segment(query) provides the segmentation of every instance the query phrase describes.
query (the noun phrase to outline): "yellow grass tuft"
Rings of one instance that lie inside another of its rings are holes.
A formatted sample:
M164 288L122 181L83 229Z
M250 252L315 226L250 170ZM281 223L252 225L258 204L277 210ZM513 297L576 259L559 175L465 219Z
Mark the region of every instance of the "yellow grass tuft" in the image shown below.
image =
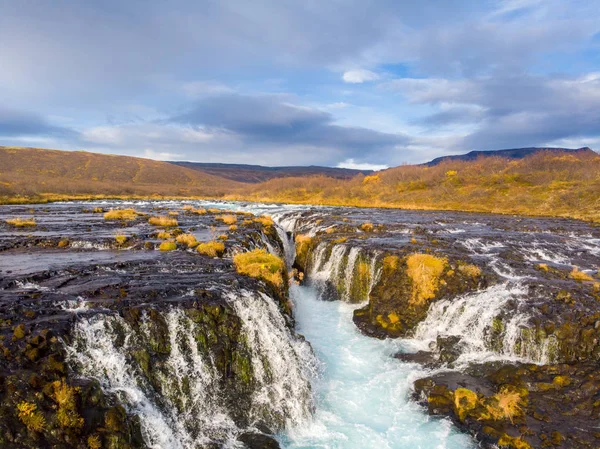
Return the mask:
M282 259L269 253L263 249L257 249L252 251L238 254L233 257L234 264L238 273L262 279L273 284L278 287L283 286L283 272L285 264Z
M169 239L173 237L172 233L171 233L167 231L161 231L157 233L156 238L164 240Z
M478 403L478 397L476 393L468 389L464 388L457 388L454 394L454 403L456 412L462 422L465 418L468 412L476 407Z
M192 234L181 234L176 237L176 239L177 243L184 244L191 248L191 247L195 247L198 243L196 237Z
M474 278L481 276L481 270L478 266L471 264L461 264L458 266L458 270L465 275Z
M230 231L236 231L238 228L238 226L234 224L232 225L230 225L229 228Z
M548 265L544 263L541 263L537 265L537 268L542 271L547 272L549 271L549 267Z
M412 281L412 292L411 303L415 305L420 305L430 299L434 298L439 286L441 276L445 268L447 263L446 259L427 254L420 254L416 253L411 255L407 258L407 273L410 277Z
M376 184L380 183L381 181L381 177L378 175L372 175L368 176L365 176L365 177L362 182L363 185Z
M159 246L159 250L162 251L171 251L176 250L177 246L175 242L171 241L164 241L166 242L162 242Z
M127 236L119 234L115 236L115 241L120 245L124 244L127 240Z
M573 270L570 272L569 277L575 280L580 281L591 281L595 280L591 276L584 272L579 270L578 267L573 267Z
M76 396L78 389L67 384L64 379L61 381L57 381L53 382L54 393L53 400L58 404L57 419L62 428L72 428L79 429L83 427L84 421L82 417L78 414L77 409Z
M104 213L104 209L101 207L97 207L92 210L92 213Z
M254 219L254 223L255 222L262 224L265 228L266 227L274 225L274 221L273 220L270 216L266 215L262 215Z
M37 409L36 404L31 403L23 401L17 405L18 415L19 418L28 429L36 432L40 432L45 428L46 422L44 417Z
M192 211L194 209L192 205L184 205L182 208L182 210L187 211Z
M133 209L114 209L104 213L104 220L125 220L127 221L134 220L138 217L139 213Z
M503 387L499 392L487 400L485 405L488 419L499 420L509 419L512 423L514 418L523 414L522 406L525 402L525 401L521 394L513 388L509 387Z
M87 440L87 444L89 449L101 449L102 446L101 441L99 435L95 434L94 435L90 435Z
M227 215L223 215L216 217L216 219L221 221L228 225L232 225L236 223L237 223L237 218L235 215L229 214L225 214Z
M221 257L225 251L225 247L224 243L216 241L211 241L209 242L199 243L196 248L196 249L200 254L212 257Z
M36 226L36 222L34 218L20 219L22 218L15 218L13 219L8 219L7 218L6 223L12 226L19 227L32 227Z
M226 234L222 234L218 236L218 239L224 241L225 241L229 238L228 237Z
M392 271L397 269L399 265L399 256L389 255L383 258L383 268L389 271Z
M374 228L374 225L371 223L366 222L368 223L363 223L360 227L361 230L365 232L373 232Z
M166 216L154 216L149 219L148 223L155 226L166 227L174 227L178 225L178 221L174 218L173 218Z
M175 217L179 215L179 212L175 211L169 211L168 214L169 216L173 216Z
M207 212L207 210L203 208L199 208L197 209L193 209L192 208L191 213L199 215L205 215Z

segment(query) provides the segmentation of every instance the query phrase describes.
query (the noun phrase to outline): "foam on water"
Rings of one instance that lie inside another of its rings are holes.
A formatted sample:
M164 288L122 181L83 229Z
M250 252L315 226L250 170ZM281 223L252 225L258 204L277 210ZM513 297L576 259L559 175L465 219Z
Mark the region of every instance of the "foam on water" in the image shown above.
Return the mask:
M307 337L322 364L319 376L312 379L316 398L316 410L313 420L302 426L295 427L281 439L283 448L308 449L383 449L455 449L475 447L470 438L457 432L448 421L430 418L419 405L409 400L410 391L414 380L426 374L417 364L402 363L390 356L402 348L402 342L397 340L378 340L361 335L351 320L355 306L342 302L319 301L317 289L293 285L291 295L294 302L298 331Z

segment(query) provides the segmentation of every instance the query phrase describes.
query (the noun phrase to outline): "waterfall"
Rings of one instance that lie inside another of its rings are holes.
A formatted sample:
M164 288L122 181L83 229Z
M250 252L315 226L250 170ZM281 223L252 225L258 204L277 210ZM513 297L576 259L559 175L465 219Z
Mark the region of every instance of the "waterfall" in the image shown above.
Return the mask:
M253 293L243 290L241 295L230 295L230 300L238 316L242 319L244 331L252 356L252 368L259 387L255 392L253 398L253 418L257 421L268 421L270 415L275 415L285 421L285 428L290 428L304 424L310 419L314 407L309 379L316 374L317 362L308 343L292 334L286 326L285 321L279 309L271 298L262 293Z
M191 319L183 309L175 308L160 313L161 322L165 323L164 329L157 331L156 321L143 314L139 327L134 327L118 315L101 315L80 319L74 327L72 343L67 346L67 357L79 375L98 380L106 392L116 395L129 413L138 415L145 444L152 449L192 449L214 444L224 447L234 447L239 433L260 425L276 430L300 425L310 419L313 407L309 378L314 375L317 364L309 344L289 329L275 301L264 293L244 291L226 293L226 299L241 322L237 353L249 354L247 388L251 389L251 407L244 411L249 427L241 428L236 418L241 411L229 409L226 404L244 407L238 400L237 393L226 386L212 347L202 345L202 325Z
M142 434L145 442L151 449L161 449L165 448L184 449L182 442L189 440L192 436L185 434L177 434L173 420L173 416L169 416L169 410L161 410L151 396L149 385L132 364L127 355L132 349L131 342L133 331L122 318L114 316L108 317L99 316L79 321L73 331L74 343L67 348L68 359L76 365L81 375L97 379L105 391L115 394L128 408L128 412L139 415ZM125 339L122 346L118 348L116 331L119 327L125 334Z
M503 314L509 301L514 300L521 301L525 300L526 291L522 285L505 283L493 286L484 290L447 300L437 301L430 306L427 316L416 328L414 338L425 345L435 343L438 337L460 336L461 354L457 361L459 365L491 359L508 359L539 363L550 363L554 340L550 337L544 338L542 342L536 342L528 328L529 315L517 312L510 320L503 319Z

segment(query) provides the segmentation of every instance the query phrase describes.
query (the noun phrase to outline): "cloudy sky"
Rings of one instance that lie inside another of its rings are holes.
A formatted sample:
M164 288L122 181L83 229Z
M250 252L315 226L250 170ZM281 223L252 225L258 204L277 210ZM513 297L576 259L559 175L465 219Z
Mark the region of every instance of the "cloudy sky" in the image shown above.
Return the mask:
M157 159L283 165L320 165L354 167L387 166L426 161L436 156L478 150L535 146L600 147L600 0L464 0L460 1L266 0L102 0L0 0L0 144L116 153Z

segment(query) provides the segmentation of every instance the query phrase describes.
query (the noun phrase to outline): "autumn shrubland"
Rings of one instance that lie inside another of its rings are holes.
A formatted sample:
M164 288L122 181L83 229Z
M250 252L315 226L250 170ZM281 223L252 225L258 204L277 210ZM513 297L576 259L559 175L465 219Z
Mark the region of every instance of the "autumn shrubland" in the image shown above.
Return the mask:
M238 182L168 163L130 157L24 148L0 147L0 202L5 204L82 199L121 198L136 199L191 199L198 198L343 206L399 208L426 210L446 210L569 217L600 222L600 155L590 150L563 153L543 151L518 159L509 159L497 156L481 158L472 161L446 160L436 165L407 165L388 169L368 176L358 175L351 179L340 179L322 176L278 178L255 184ZM203 208L188 213L207 213Z
M258 201L325 205L398 208L426 210L456 210L497 213L558 216L600 221L600 155L589 150L576 153L554 153L540 152L518 160L510 160L498 157L481 158L474 161L445 161L435 166L408 165L392 168L367 177L358 176L351 180L340 180L322 177L274 179L245 189L243 193L232 193L228 198Z

